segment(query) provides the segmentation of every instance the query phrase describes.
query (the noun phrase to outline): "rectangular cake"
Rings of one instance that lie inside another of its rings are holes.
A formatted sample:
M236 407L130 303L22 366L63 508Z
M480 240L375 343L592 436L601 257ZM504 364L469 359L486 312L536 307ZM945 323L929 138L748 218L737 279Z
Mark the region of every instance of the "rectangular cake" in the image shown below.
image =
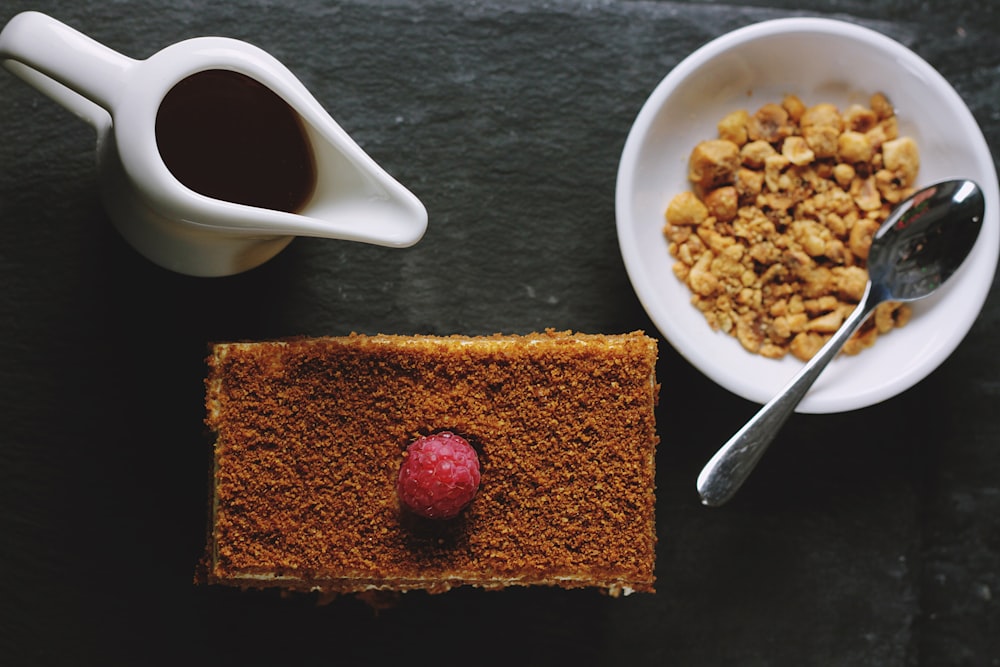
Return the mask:
M519 584L598 588L614 596L634 591L653 592L655 553L655 465L656 341L640 332L618 335L591 335L549 331L522 336L463 337L366 335L216 344L208 360L207 423L215 437L210 526L198 581L248 588L275 588L331 594L422 589L436 594L460 585L495 589ZM419 437L449 431L467 440L477 453L482 478L472 501L454 519L438 520L411 515L401 504L396 485L408 445Z

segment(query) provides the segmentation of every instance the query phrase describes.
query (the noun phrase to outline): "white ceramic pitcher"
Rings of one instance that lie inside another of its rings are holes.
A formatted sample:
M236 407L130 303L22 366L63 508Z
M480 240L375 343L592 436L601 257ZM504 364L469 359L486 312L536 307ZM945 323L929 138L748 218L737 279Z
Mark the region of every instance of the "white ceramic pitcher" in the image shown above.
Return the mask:
M422 238L427 226L427 212L419 200L375 163L325 111L299 80L271 55L243 41L217 37L194 38L169 46L143 61L120 54L44 14L29 11L13 17L0 33L0 59L6 68L96 128L98 172L103 198L113 223L133 247L157 264L181 273L199 276L231 275L255 267L277 254L296 236L332 238L395 247L408 247ZM312 194L301 208L291 212L235 203L197 193L177 180L160 156L154 128L161 101L174 86L191 75L208 70L227 70L249 76L283 99L298 115L313 156L316 178Z

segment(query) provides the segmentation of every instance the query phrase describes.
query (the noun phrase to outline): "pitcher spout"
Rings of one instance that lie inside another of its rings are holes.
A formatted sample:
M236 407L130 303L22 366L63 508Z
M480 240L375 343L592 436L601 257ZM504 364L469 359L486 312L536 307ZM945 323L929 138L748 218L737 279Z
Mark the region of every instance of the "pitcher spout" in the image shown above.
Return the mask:
M311 105L302 116L315 158L316 180L314 193L298 213L303 218L294 225L294 235L341 239L399 248L412 246L424 236L428 222L428 215L422 202L365 153L323 110L316 113Z

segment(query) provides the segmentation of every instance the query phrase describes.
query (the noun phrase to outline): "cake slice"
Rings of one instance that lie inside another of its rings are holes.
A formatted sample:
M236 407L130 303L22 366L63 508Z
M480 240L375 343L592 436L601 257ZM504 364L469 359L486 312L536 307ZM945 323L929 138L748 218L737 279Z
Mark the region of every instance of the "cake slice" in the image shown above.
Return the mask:
M462 585L494 589L515 585L544 585L568 588L594 587L612 594L654 591L655 533L655 463L656 341L639 331L616 336L547 332L522 336L462 337L365 335L216 344L208 360L207 424L216 436L210 522L206 552L198 579L211 584L333 593L424 590L434 593ZM457 517L445 520L426 519L408 511L397 496L396 483L407 446L416 438L448 430L466 439L478 453L482 478L474 499Z

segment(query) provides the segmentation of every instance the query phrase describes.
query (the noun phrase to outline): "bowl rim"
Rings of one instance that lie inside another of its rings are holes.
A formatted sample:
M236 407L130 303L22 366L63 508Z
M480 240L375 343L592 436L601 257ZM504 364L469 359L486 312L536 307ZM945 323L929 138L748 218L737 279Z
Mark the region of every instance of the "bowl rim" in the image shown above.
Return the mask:
M933 83L935 92L944 95L946 105L962 116L963 124L976 133L970 140L976 148L973 171L982 174L975 179L983 189L987 202L987 211L975 252L989 256L979 261L990 265L990 279L974 283L972 293L964 296L971 304L963 313L962 321L954 323L955 334L934 353L926 356L915 370L874 390L845 397L817 397L808 395L797 408L797 412L814 413L842 412L870 406L902 393L929 375L953 352L977 319L989 293L1000 252L1000 220L997 215L1000 204L996 172L989 147L976 120L957 92L940 73L913 51L884 34L860 25L837 19L813 17L787 17L756 22L721 35L704 44L674 66L656 86L640 109L626 139L619 164L615 198L616 220L620 249L630 281L641 304L655 326L681 356L716 383L738 396L756 403L765 403L774 392L755 386L753 378L741 378L722 370L664 317L656 300L656 287L650 284L640 260L639 240L633 231L636 215L633 208L636 168L644 143L663 106L677 87L715 58L737 47L771 37L799 33L811 33L844 38L852 42L862 43L892 56L898 65L912 70ZM664 251L666 263L672 261ZM792 374L802 365L797 364Z

